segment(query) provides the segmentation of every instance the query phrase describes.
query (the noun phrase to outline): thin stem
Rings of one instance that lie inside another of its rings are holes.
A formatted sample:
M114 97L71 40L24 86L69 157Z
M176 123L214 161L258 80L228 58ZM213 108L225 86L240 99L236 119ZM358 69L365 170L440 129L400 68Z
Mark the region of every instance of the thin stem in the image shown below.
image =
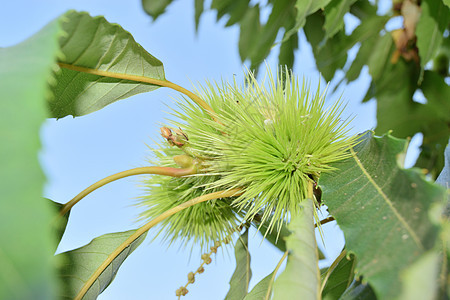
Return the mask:
M319 221L320 225L322 225L335 220L335 218L331 216L329 217L328 217L324 219L323 218L320 222ZM316 227L319 225L315 224L315 228Z
M75 300L81 300L95 281L101 274L113 261L117 256L133 242L143 234L160 222L180 211L199 203L214 199L232 197L241 195L243 192L240 188L233 189L224 191L220 191L204 195L187 201L175 207L168 210L138 229L126 240L114 250L96 270L85 283L75 298Z
M273 284L276 275L283 262L286 258L288 255L289 251L286 251L281 258L278 263L273 273L269 287L266 294L264 298L266 300L268 300L270 297L272 286L272 282Z
M77 66L69 64L59 62L58 65L62 68L94 75L120 79L132 81L141 82L170 88L184 94L190 98L195 102L201 107L207 111L207 112L216 123L223 124L216 118L216 114L214 111L206 102L196 95L190 91L176 84L165 79L163 80L142 76L126 74L100 70Z
M330 276L332 272L336 267L341 260L346 256L347 252L345 249L341 252L341 253L330 266L327 271L327 273L322 282L322 287L321 285L320 293L322 294L323 291L327 281Z
M176 168L164 167L140 167L124 171L111 175L100 180L86 188L71 200L62 206L60 213L61 216L65 215L73 206L86 196L97 189L109 183L125 177L137 175L148 174L163 175L175 177L181 177L187 175L195 174L196 170L193 168L180 169Z

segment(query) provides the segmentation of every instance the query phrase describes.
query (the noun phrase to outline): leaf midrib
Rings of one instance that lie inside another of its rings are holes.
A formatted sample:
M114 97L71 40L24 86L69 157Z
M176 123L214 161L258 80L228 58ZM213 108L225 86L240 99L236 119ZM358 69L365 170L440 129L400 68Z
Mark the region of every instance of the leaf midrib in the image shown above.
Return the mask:
M380 187L371 176L362 164L353 148L351 148L350 151L356 163L368 180L374 187L378 193L384 200L388 205L393 213L399 221L411 236L417 245L421 250L425 249L422 243L419 238L406 221L397 210L393 205L393 204Z

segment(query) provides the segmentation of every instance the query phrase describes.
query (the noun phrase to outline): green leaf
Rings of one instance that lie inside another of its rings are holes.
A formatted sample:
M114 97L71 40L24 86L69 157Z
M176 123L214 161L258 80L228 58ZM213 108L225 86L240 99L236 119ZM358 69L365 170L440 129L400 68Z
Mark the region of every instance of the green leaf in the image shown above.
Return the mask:
M278 64L282 66L286 66L289 70L293 70L295 56L294 55L295 50L298 49L298 36L299 35L295 34L288 36L288 32L285 32L284 36L283 41L281 45L278 60ZM286 38L288 39L284 40Z
M331 300L338 299L351 284L354 279L354 274L356 262L355 257L351 254L350 258L344 257L336 266L331 272L331 274L327 281L325 286L322 292L322 300Z
M355 58L349 68L346 72L346 79L350 82L356 80L359 76L363 66L367 64L367 62L373 53L373 45L377 43L378 37L372 37L362 42L359 50Z
M432 300L437 298L439 270L439 265L443 263L440 260L439 253L436 251L430 251L425 254L402 273L403 285L402 292L398 300L421 299L425 300L427 299Z
M363 66L366 65L373 55L380 55L377 51L381 51L384 53L385 49L383 48L374 51L374 47L380 39L379 31L383 29L388 19L386 16L379 16L375 14L362 20L360 25L353 31L349 38L347 49L344 48L343 51L347 51L358 42L361 42L360 48L354 60L346 73L346 79L350 82L358 78ZM390 49L390 45L386 45L388 50Z
M41 147L39 139L41 127L47 116L46 98L48 94L48 86L58 52L57 38L62 34L57 22L52 22L27 40L12 47L0 48L0 89L2 97L0 104L0 187L2 200L0 206L0 299L53 299L56 288L56 279L54 275L52 262L55 240L49 226L53 216L51 206L42 196L45 179L38 158Z
M447 104L443 99L450 96L450 91L443 80L437 74L427 71L423 89L430 98L426 104L423 104L413 101L413 95L417 88L417 80L420 69L415 62L405 62L402 58L395 64L388 63L378 81L372 82L373 94L377 99L377 116L378 122L376 130L377 133L383 133L392 130L394 135L402 138L411 137L418 132L422 132L424 136L420 156L415 166L429 170L435 179L443 165L443 157L444 145L446 145L450 132L446 124L450 121L450 111ZM439 91L434 90L439 87Z
M260 10L258 4L253 7L249 8L247 12L241 21L240 26L240 33L238 46L239 50L240 57L242 62L250 56L254 48L255 48L256 42L261 30L260 17Z
M333 78L336 70L343 68L347 60L347 49L349 49L347 45L348 39L344 32L340 31L331 38L327 40L324 45L321 44L325 35L323 28L324 22L325 19L320 11L308 16L304 29L305 34L308 41L311 44L317 67L326 81L331 81Z
M53 201L49 199L45 200L49 201L51 206L52 206L53 212L53 221L51 224L53 232L54 237L55 236L58 243L60 242L66 229L70 213L70 211L65 214L64 216L60 216L60 212L62 207L64 205ZM56 247L55 250L56 252Z
M401 138L412 137L416 132L420 132L425 123L435 122L434 115L424 112L424 105L413 101L413 95L417 86L418 67L414 62L407 63L403 60L400 60L395 64L388 63L387 67L383 69L378 81L375 81L375 96L377 99L377 124L376 133L384 133L392 129L394 135Z
M164 13L167 7L171 4L173 0L142 0L142 5L145 12L155 20L162 14Z
M375 15L377 11L377 6L372 4L370 1L366 0L361 0L357 1L352 5L349 12L358 18L362 21L370 17Z
M450 99L450 88L442 77L435 72L425 70L421 89L427 100L425 107L421 112L420 117L428 116L429 121L422 123L422 130L424 137L420 155L416 163L416 166L429 170L435 179L444 165L444 150L450 136L450 129L445 125L450 123L450 103L446 100Z
M137 230L130 230L130 231L106 234L94 239L88 244L77 249L59 254L62 264L59 269L61 278L63 278L64 285L61 290L61 298L68 299L72 299L77 296L80 291L87 281L111 253L120 245L128 239ZM96 299L98 295L104 291L112 281L124 261L145 239L146 232L135 240L117 256L112 261L89 288L82 299Z
M450 99L450 86L445 82L444 78L437 73L432 71L425 71L423 81L420 87L424 95L427 100L427 104L432 107L437 117L445 119L450 121L450 101L447 100Z
M446 5L448 5L446 6L450 8L450 0L443 0L443 3Z
M269 300L270 298L272 288L276 273L275 274L275 271L265 277L259 282L255 286L245 297L243 300Z
M295 6L296 11L295 24L290 30L286 31L282 43L283 43L287 40L293 35L297 33L306 23L306 17L320 9L325 7L331 0L297 0Z
M449 8L440 0L425 0L421 2L422 13L416 27L417 45L419 51L421 70L419 81L421 83L424 68L426 63L434 57L442 42L443 38L443 34L448 25L450 14Z
M273 230L273 228L268 232L269 225L272 223L272 218L267 218L262 224L258 222L254 219L254 221L258 228L258 232L268 241L276 247L283 252L287 251L286 244L286 239L291 233L283 222L280 229ZM319 255L319 259L326 259L322 251L318 248Z
M204 0L195 0L195 5L194 3L195 9L195 28L197 32L201 15L203 13L204 9Z
M250 266L250 255L248 247L248 229L246 229L244 233L240 236L236 243L235 248L236 268L230 280L230 289L226 295L225 299L229 300L238 299L243 299L247 295L248 291L249 284L252 274Z
M62 27L66 34L60 41L60 48L63 55L60 62L66 64L55 76L57 82L51 86L55 98L49 103L52 117L61 118L68 115L78 116L90 113L116 101L140 93L154 90L160 86L152 84L122 79L130 75L140 76L165 81L162 63L143 49L130 34L117 25L109 23L102 17L92 17L85 13L70 11L60 18ZM88 74L87 72L75 68L80 67L101 71L103 75ZM118 73L122 78L114 78Z
M370 286L370 285L366 284L362 284L361 281L354 281L350 287L345 291L339 299L340 300L377 300L377 298L374 292Z
M313 212L315 208L312 199L306 199L301 203L302 209L298 216L293 216L288 227L292 234L287 237L286 241L289 252L288 260L284 271L276 280L274 284L274 295L273 299L304 299L319 299L320 284L317 245L315 240L314 219Z
M334 35L344 27L344 15L349 12L352 4L356 2L356 0L332 0L325 8L325 21L324 28L326 33L325 36L326 39L333 37Z
M217 10L217 20L221 19L224 15L229 15L229 18L225 26L227 27L233 25L242 20L247 11L249 7L249 0L238 0L240 1L232 0L213 0L211 4L211 8Z
M355 254L358 260L357 272L373 287L378 297L382 299L395 299L399 292L401 284L400 273L418 259L420 255L435 245L437 229L430 221L428 211L432 205L443 201L445 194L442 188L426 180L418 169L405 170L398 167L399 159L405 155L407 141L390 136L376 137L369 131L360 136L359 143L352 151L353 157L334 164L340 174L322 175L320 181L323 192L323 202L328 206L330 214L334 216L345 237L347 250Z
M367 64L369 68L369 73L372 77L372 81L378 81L385 70L390 63L389 61L393 50L393 40L390 34L386 33L378 39L376 45L371 47L373 52L368 61Z
M264 60L269 54L274 44L276 38L279 31L282 27L288 26L295 17L295 12L294 5L293 1L285 0L281 0L279 1L275 1L273 4L272 10L266 24L262 28L250 55L251 65L250 70L256 69Z
M263 235L265 239L271 243L281 251L283 252L287 251L286 244L285 240L291 233L283 223L282 227L280 229L272 230L273 228L268 232L269 225L271 224L272 220L272 218L268 218L262 224L258 224L258 231Z

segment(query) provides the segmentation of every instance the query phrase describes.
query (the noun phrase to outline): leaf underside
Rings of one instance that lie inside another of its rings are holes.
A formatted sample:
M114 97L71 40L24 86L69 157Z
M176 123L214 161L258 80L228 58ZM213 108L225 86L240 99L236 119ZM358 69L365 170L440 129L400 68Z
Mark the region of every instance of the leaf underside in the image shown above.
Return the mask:
M236 242L235 248L236 268L230 280L230 289L227 294L225 298L226 300L243 299L247 295L248 291L249 284L252 274L250 267L250 255L248 247L248 229L246 229Z
M161 62L146 51L135 41L131 34L118 25L109 23L102 17L92 17L88 14L74 11L69 11L59 19L60 25L66 34L59 41L61 54L60 62L70 65L119 74L142 76L161 80L165 79L163 66ZM51 90L54 98L48 103L52 117L61 118L68 115L79 116L93 112L102 108L109 104L136 94L154 90L159 87L151 84L90 74L65 68L55 71L55 79L51 83Z
M276 280L274 284L274 293L273 300L294 299L300 297L303 299L319 299L319 288L320 280L319 276L317 244L315 238L315 234L313 210L315 209L312 199L306 199L301 203L302 209L298 216L293 217L287 228L293 233L286 238L286 243L289 254L285 270L280 275Z
M130 231L106 234L94 239L88 244L77 249L62 253L57 256L61 261L61 265L59 268L59 274L64 284L62 288L60 297L64 299L73 299L80 291L87 281L111 253L137 230L130 230ZM113 280L119 268L127 257L142 243L145 238L146 234L143 234L122 251L104 270L87 291L82 299L96 299L100 293L102 293Z

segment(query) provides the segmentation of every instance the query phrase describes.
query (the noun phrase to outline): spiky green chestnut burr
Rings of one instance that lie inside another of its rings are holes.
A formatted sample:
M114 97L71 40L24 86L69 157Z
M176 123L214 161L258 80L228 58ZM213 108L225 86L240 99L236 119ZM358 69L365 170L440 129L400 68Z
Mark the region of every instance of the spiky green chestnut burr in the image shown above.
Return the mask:
M177 119L172 122L175 127L180 127L190 139L176 150L198 161L199 174L184 178L171 179L164 178L157 182L158 188L150 188L147 200L151 207L162 205L164 201L156 200L171 192L171 196L186 199L196 197L197 193L240 188L244 191L239 197L205 204L202 208L198 207L198 216L204 214L214 214L218 216L227 211L224 218L220 220L215 216L217 224L224 222L219 228L224 228L238 224L236 219L231 218L234 210L244 213L244 220L251 221L256 214L262 215L262 222L272 216L270 227L288 220L290 216L299 212L299 205L307 196L308 183L317 181L322 173L334 171L331 163L350 157L349 150L356 138L347 136L349 120L342 120L343 104L339 101L326 109L324 95L318 88L316 93L311 93L305 83L302 84L288 72L284 72L275 79L269 74L266 84L259 84L251 74L247 76L244 85L222 83L222 85L209 83L199 91L200 97L208 103L216 113L215 118L221 122L212 121L210 114L188 101L179 100L173 114ZM192 226L192 219L188 216L176 216L177 221L168 229L172 236L176 232L185 237L191 237L206 231L211 234L210 228L197 224L196 232L191 231L190 235L182 229ZM231 210L225 209L229 205L233 206Z
M205 250L214 241L223 239L235 230L241 222L239 216L231 206L232 199L226 198L217 200L212 200L192 206L168 218L162 222L158 235L163 234L163 239L171 243L176 239L180 240L184 245L200 244ZM138 199L137 205L144 208L139 219L146 220L153 219L168 210L192 199L219 190L206 191L204 187L218 179L213 176L192 176L179 178L160 176L152 176L143 183L147 194ZM198 159L186 154L178 147L162 145L160 149L153 151L158 158L157 165L168 167L191 167L185 164L200 164Z

